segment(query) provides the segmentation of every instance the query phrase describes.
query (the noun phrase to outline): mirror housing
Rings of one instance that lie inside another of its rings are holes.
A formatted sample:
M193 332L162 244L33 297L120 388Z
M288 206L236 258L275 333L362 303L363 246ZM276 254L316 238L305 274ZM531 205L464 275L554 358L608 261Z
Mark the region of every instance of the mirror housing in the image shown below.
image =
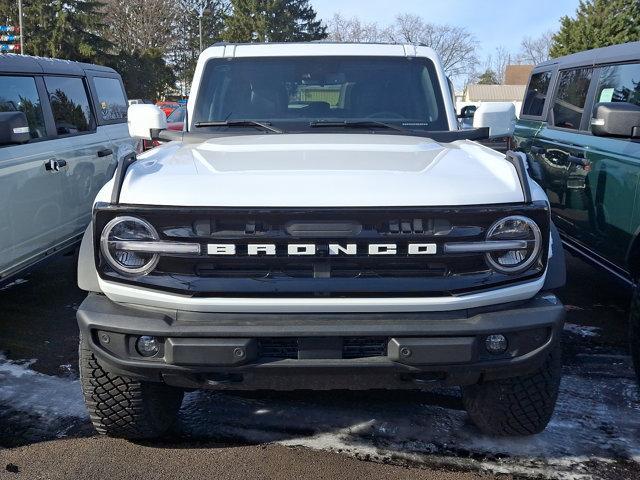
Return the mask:
M462 108L459 115L458 114L458 118L466 119L470 119L474 118L476 110L477 110L477 106L473 105L467 105L463 107Z
M640 106L624 102L602 102L596 104L594 108L594 118L591 119L591 129L593 134L597 136L608 137L620 137L634 139L640 139Z
M11 111L9 112L0 112L0 145L23 144L28 142L31 138L27 118L24 112L18 111Z
M146 104L134 104L129 106L128 110L127 119L129 134L132 138L146 140L153 140L158 138L160 131L167 129L166 115L160 108L154 105Z
M515 105L511 102L483 102L478 107L473 117L473 127L478 128L489 127L489 137L492 138L512 136L515 129L516 116L515 113Z

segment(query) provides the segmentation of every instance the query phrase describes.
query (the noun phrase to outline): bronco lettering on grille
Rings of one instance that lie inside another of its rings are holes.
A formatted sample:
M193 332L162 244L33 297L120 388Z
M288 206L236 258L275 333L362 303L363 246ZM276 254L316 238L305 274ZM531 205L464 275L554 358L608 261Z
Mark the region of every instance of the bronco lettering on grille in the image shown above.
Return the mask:
M386 243L382 244L367 244L363 251L369 255L396 255L400 254L413 255L433 255L437 253L437 246L433 243L411 243L404 247L400 247L394 243ZM250 256L258 256L262 255L275 256L278 249L276 244L251 244L240 246L233 244L207 244L207 253L210 255L235 255L240 254ZM287 244L282 246L288 256L303 256L316 255L319 247L315 244L308 244ZM355 244L327 244L326 250L330 256L346 255L350 256L357 255L359 250L363 248Z

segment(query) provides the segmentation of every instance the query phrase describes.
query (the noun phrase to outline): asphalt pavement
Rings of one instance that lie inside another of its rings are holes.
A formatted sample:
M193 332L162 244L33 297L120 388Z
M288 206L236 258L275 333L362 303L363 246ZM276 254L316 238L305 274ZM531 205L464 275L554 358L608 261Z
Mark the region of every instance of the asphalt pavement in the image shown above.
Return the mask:
M0 479L203 478L327 478L473 479L478 478L546 478L628 480L640 479L640 391L635 382L626 343L628 291L577 259L568 256L569 285L559 293L567 309L567 325L564 332L564 375L557 410L546 432L529 438L497 439L484 436L466 419L457 389L435 387L425 392L291 392L231 393L193 392L186 395L176 432L164 440L151 443L137 443L98 437L89 423L82 400L77 375L77 329L74 313L85 295L75 287L74 257L63 257L0 291Z

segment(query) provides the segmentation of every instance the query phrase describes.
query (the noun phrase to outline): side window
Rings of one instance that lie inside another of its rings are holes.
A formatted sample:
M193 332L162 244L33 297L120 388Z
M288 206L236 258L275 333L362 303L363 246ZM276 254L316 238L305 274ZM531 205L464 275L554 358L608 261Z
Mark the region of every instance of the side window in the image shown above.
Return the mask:
M94 130L95 128L95 122L91 110L84 82L81 78L73 77L45 77L45 82L51 105L58 136L71 135Z
M578 130L580 126L587 95L589 88L593 70L592 68L581 68L561 71L559 77L558 86L554 100L553 109L553 125L557 127Z
M547 94L552 76L552 72L540 72L532 75L529 83L524 102L522 111L522 115L535 116L540 116L542 115Z
M46 132L41 103L34 78L26 76L0 76L0 112L22 111L26 115L29 127L30 134L32 139L45 138Z
M607 66L602 68L595 100L596 103L601 102L625 102L640 106L640 64L628 64L624 65L619 65Z
M119 120L126 121L128 105L122 86L119 80L115 78L99 77L94 77L93 79L100 107L99 113L104 121L115 121Z

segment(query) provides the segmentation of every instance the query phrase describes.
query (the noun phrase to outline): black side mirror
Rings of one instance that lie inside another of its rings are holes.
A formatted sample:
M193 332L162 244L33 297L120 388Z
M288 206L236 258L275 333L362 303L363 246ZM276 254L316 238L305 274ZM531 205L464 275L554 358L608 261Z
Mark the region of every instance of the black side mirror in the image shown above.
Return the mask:
M591 129L593 134L597 136L624 137L622 138L640 139L640 106L623 102L602 102L596 104L594 116L591 121Z
M471 105L467 105L461 109L461 112L458 118L469 119L473 118L477 109L477 106Z
M0 145L21 144L28 142L31 138L26 115L23 112L15 111L9 112L0 112Z

